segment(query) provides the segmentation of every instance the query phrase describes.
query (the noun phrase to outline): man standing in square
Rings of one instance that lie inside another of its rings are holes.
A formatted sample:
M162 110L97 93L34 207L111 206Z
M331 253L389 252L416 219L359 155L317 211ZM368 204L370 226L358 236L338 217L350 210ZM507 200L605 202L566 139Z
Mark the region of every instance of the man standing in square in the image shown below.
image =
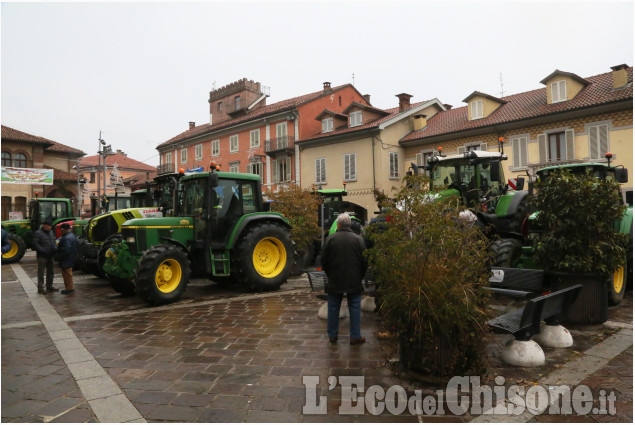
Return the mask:
M74 266L78 248L78 242L76 236L71 231L71 226L67 223L63 223L60 227L62 236L58 246L57 256L62 273L65 289L61 291L61 294L67 295L75 292L72 270Z
M351 217L344 212L337 217L337 232L327 238L322 249L322 266L328 278L328 283L326 288L328 308L327 329L330 343L337 342L339 323L340 308L344 293L346 293L350 319L350 345L361 344L365 342L365 338L361 336L361 301L363 290L362 280L367 268L367 261L363 253L365 246L363 238L352 231L351 226Z
M55 237L52 231L52 221L46 218L42 223L40 228L34 233L32 241L32 246L36 253L38 268L38 293L43 294L59 290L53 286L54 272L54 255L56 251L56 244ZM46 270L46 289L44 274Z

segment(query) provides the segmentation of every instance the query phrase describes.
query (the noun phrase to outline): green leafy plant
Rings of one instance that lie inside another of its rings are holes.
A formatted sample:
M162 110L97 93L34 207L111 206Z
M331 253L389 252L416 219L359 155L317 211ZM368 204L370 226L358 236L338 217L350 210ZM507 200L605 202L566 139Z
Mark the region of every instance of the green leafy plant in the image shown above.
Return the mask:
M292 226L291 233L292 239L296 245L296 250L300 252L306 252L311 246L316 239L320 237L320 229L318 225L318 218L317 213L319 202L317 197L312 193L294 184L290 184L280 188L278 192L268 191L264 195L272 201L271 210L282 213Z
M488 315L488 295L482 286L487 286L489 274L487 247L487 240L477 228L459 219L460 206L458 198L431 199L421 194L417 187L426 187L427 176L408 176L394 198L385 203L389 210L386 225L374 232L370 225L367 234L375 244L367 253L376 278L381 311L388 327L399 333L401 361L407 367L416 371L437 376L449 376L482 372L484 367L486 322Z
M565 168L554 172L536 184L538 191L533 200L533 205L539 212L536 219L536 227L541 230L534 239L534 260L548 271L579 273L611 273L625 262L628 235L620 234L614 224L623 215L625 207L622 202L618 184L615 180L597 178L590 174L574 174Z

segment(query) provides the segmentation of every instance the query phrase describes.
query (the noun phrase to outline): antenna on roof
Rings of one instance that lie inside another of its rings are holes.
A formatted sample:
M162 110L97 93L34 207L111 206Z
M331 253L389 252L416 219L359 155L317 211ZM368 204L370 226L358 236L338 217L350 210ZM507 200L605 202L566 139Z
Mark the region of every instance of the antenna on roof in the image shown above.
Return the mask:
M504 97L504 86L502 74L501 72L499 75L500 84L501 88L500 97Z
M352 84L354 87L355 83L355 75L353 71L352 76Z

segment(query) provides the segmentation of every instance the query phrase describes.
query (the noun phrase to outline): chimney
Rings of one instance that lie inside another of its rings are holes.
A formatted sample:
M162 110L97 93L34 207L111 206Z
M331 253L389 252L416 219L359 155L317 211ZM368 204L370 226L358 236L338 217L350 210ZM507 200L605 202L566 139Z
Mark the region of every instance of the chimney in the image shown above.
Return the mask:
M426 115L422 114L418 114L413 117L413 129L414 131L418 131L422 129L427 126L427 119Z
M398 97L399 101L399 111L404 111L404 110L409 108L410 106L410 98L413 96L405 93L400 93L402 94L395 95Z
M189 130L193 129L195 126L195 122L189 122Z
M119 149L118 150L117 148L116 153L124 156L128 156L124 153L126 152L124 152Z
M331 90L331 82L324 82L323 84L323 88L324 92L330 92Z
M446 110L451 110L453 107L454 106L449 104L445 104L443 105Z
M366 95L363 95L364 100L370 105L371 104L370 101L370 96L372 95L368 94L364 94Z
M612 71L613 81L613 88L616 89L625 87L628 82L628 75L627 71L628 65L624 64L611 67Z

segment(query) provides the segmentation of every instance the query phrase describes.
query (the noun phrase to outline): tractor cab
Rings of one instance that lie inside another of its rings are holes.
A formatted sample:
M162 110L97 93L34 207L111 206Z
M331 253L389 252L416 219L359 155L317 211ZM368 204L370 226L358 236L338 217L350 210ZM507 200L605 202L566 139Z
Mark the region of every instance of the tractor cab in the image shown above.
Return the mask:
M466 206L471 207L482 205L484 209L488 209L488 200L505 193L507 186L504 177L501 161L507 159L506 155L498 152L476 151L470 151L463 154L444 156L434 156L429 158L427 168L431 179L430 190L434 192L438 192L443 196L449 196L456 195L462 198Z

